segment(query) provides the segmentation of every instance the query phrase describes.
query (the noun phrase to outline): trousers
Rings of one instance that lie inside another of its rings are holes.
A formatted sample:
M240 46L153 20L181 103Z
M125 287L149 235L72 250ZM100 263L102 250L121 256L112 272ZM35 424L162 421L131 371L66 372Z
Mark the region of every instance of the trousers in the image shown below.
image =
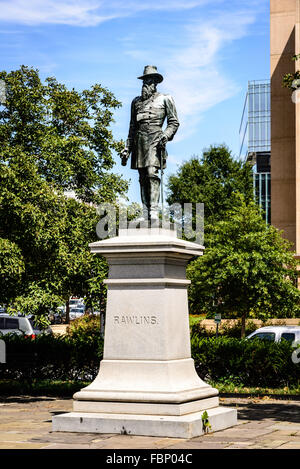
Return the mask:
M148 219L158 219L158 207L160 196L160 187L159 168L154 166L149 166L147 167L138 169L139 173L139 179L141 194L141 199L144 206L147 210L148 214Z

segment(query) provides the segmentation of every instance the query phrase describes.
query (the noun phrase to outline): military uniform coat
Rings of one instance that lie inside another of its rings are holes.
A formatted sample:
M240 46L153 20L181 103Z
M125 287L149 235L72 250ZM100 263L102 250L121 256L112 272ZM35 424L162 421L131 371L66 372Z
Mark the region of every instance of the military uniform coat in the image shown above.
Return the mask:
M131 169L138 169L150 166L161 168L161 161L163 169L166 165L167 154L165 149L161 150L158 145L162 135L166 136L168 140L172 140L179 126L177 114L174 101L170 95L165 95L157 92L147 100L143 100L139 96L132 101L131 110L131 118L127 146L131 154ZM162 128L165 119L167 119L167 127L163 132Z

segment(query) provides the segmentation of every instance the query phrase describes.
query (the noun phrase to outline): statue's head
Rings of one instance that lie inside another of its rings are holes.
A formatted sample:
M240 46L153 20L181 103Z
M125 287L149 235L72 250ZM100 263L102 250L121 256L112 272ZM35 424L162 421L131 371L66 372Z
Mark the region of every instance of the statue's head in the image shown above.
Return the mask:
M156 82L156 84L162 82L163 80L163 76L157 72L157 67L152 65L148 65L144 67L144 72L142 76L138 77L138 79L140 79L144 81L144 79L152 77Z
M157 84L163 81L163 76L157 72L157 66L147 65L144 69L144 74L137 78L143 80L142 93L142 99L148 99L152 94L156 92L156 90Z

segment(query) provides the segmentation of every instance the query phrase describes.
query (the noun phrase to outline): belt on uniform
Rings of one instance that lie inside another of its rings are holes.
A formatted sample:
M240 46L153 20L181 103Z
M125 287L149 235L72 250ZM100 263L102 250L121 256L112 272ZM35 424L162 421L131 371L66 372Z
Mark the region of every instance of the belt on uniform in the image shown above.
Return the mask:
M144 131L148 132L149 130L154 131L162 131L161 126L159 125L154 125L149 122L140 122L137 127L137 131L139 131L144 132Z

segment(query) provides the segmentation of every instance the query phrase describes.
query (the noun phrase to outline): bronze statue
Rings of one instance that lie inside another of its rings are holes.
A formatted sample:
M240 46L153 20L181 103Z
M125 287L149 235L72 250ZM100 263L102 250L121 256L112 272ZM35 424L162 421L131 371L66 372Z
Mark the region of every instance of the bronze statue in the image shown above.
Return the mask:
M162 75L158 73L155 66L147 65L144 69L144 74L137 78L143 80L142 91L141 95L133 99L131 107L131 118L128 138L126 143L126 147L121 154L122 161L122 165L126 165L131 154L131 168L139 170L139 179L144 219L153 220L158 220L158 207L160 196L160 187L161 181L159 177L159 169L163 170L166 166L167 153L166 148L166 142L172 140L179 126L177 114L173 98L169 95L165 95L156 91L157 84L163 81ZM163 123L167 117L167 127L162 131Z

